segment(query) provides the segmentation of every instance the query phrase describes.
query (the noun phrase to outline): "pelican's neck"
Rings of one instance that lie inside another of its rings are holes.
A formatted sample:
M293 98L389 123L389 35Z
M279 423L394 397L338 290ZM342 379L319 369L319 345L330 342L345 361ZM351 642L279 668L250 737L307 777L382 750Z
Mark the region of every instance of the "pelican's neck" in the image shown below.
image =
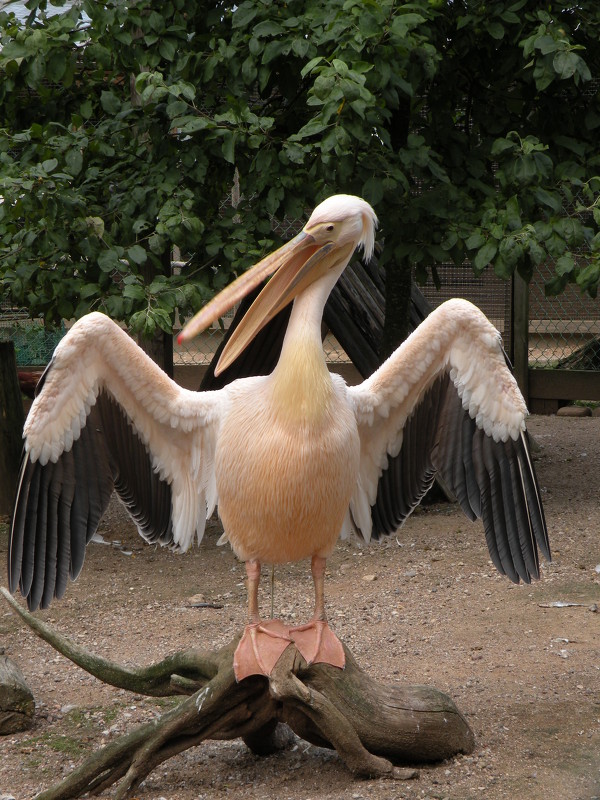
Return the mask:
M324 306L331 288L318 280L295 298L279 360L272 375L274 383L274 398L280 411L287 417L296 421L306 421L314 423L328 413L333 392L333 385L326 363L322 345L321 332L321 325Z

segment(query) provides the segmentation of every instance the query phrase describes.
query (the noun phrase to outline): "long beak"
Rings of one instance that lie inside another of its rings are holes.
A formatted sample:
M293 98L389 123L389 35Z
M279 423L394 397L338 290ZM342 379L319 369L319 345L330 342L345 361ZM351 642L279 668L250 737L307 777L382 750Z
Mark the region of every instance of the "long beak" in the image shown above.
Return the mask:
M274 275L258 296L230 338L221 355L215 371L217 376L234 361L262 328L298 294L338 261L339 256L332 241L319 246L312 236L304 231L240 276L214 298L190 320L178 337L178 343L189 340L204 330L213 322L224 314L267 277Z

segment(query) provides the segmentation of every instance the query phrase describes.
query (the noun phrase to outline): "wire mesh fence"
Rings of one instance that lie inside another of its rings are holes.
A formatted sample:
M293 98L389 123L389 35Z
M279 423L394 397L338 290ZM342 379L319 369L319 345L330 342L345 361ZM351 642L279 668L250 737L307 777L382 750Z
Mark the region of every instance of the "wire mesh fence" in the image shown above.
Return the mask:
M481 309L500 332L502 336L505 350L510 353L512 349L512 282L498 278L491 270L486 270L479 278L475 275L470 264L466 262L461 265L449 263L439 265L437 269L441 284L439 290L434 284L431 277L425 285L419 287L429 304L435 308L448 299L459 297L468 300Z
M583 294L574 286L570 285L557 297L545 297L544 292L544 285L549 277L550 267L546 267L534 276L529 289L529 366L536 368L563 368L600 369L600 301Z
M14 341L16 361L18 367L35 366L45 366L50 360L56 346L66 331L64 323L58 328L53 329L44 327L42 320L31 320L25 311L16 311L4 304L0 304L0 341Z
M541 266L535 273L529 287L529 365L533 368L600 369L600 301L585 294L574 284L567 285L559 296L545 296L544 287L555 270L556 262L549 262ZM579 209L586 204L584 198L576 196L568 207L563 209L563 213L586 224ZM584 245L576 255L581 267L589 256L589 251Z
M529 366L533 368L552 367L587 369L600 369L600 302L582 294L576 287L569 285L558 297L545 297L544 286L554 271L554 263L547 263L537 270L529 286ZM452 297L462 297L471 301L484 312L501 333L506 351L512 353L513 333L512 283L496 277L490 268L479 277L475 276L469 262L459 266L449 263L437 266L442 288L436 288L431 280L420 288L432 308ZM12 338L15 343L18 366L46 364L65 330L64 323L59 330L46 330L39 320L29 321L26 314L0 304L0 339ZM206 366L211 362L235 313L235 308L194 341L179 345L174 338L173 362L175 366ZM300 232L302 220L288 218L276 220L271 220L272 230L286 241ZM327 361L332 364L348 363L348 356L332 334L328 334L323 342ZM231 192L223 201L221 207L237 207L240 200L239 176L236 171ZM578 214L578 197L566 212L575 218ZM584 250L579 257L585 260L586 254Z
M555 271L555 262L548 261L537 269L529 285L528 364L531 369L557 369L600 370L600 299L584 294L575 284L569 284L559 296L546 296L545 287ZM421 289L432 308L452 297L461 297L471 301L483 311L502 334L505 350L512 353L513 337L512 283L499 278L489 269L477 278L468 263L458 266L451 263L438 266L442 287L437 289L431 280ZM578 254L581 260L585 260L587 251L583 250Z
M600 369L600 301L582 294L577 287L569 286L558 297L545 297L544 286L552 272L552 265L548 264L535 274L529 288L529 366L533 368ZM489 270L477 279L468 263L464 265L445 264L437 268L443 285L438 290L431 281L420 288L430 305L436 307L450 297L464 297L482 309L501 333L506 351L511 353L512 339L512 296L511 283L498 278ZM25 311L19 311L0 305L0 340L14 341L18 366L39 366L48 363L56 346L66 329L65 323L59 329L46 329L40 320L30 320ZM205 366L211 362L234 315L232 310L222 321L191 342L179 346L174 339L174 364L180 366ZM332 334L328 334L323 342L327 361L333 364L348 363L348 356Z
M234 308L218 323L190 342L186 342L180 345L174 338L173 360L174 366L205 366L210 364L216 352L235 313ZM349 362L349 358L337 340L332 334L328 333L325 337L323 344L326 359L329 364L340 364Z
M570 285L557 297L545 297L544 287L554 271L554 263L547 263L537 270L529 286L529 366L533 368L553 368L600 369L600 301L583 294L577 287ZM495 276L490 268L477 278L468 262L459 266L450 263L437 266L442 288L436 288L431 280L420 288L432 308L452 297L464 297L480 307L502 334L506 351L512 352L512 284ZM18 366L42 365L48 362L56 345L65 331L64 323L59 329L45 329L40 320L29 320L26 313L0 303L0 339L14 340ZM211 362L234 315L235 309L192 342L179 345L174 341L173 359L176 366L205 366ZM333 335L328 334L324 341L325 357L331 364L348 363L348 357ZM273 230L284 239L289 239L299 232L303 223L297 219L272 220ZM236 204L236 186L224 204ZM577 215L576 202L572 206L572 216ZM580 258L585 259L585 251L580 253Z

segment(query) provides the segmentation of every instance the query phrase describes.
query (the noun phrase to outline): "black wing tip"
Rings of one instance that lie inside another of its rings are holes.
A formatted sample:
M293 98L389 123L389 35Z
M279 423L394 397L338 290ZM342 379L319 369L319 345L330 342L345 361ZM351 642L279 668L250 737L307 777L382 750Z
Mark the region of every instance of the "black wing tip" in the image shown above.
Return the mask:
M30 612L34 612L38 610L38 608L42 608L41 603L35 600L30 595L26 597L27 607Z

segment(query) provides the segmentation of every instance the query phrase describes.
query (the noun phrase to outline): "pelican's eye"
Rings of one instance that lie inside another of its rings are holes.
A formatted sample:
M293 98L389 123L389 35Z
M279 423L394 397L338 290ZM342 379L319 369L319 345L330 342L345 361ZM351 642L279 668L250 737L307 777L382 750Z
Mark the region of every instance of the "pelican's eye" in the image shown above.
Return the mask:
M327 232L328 230L329 232L334 230L334 224L329 224L326 228Z

